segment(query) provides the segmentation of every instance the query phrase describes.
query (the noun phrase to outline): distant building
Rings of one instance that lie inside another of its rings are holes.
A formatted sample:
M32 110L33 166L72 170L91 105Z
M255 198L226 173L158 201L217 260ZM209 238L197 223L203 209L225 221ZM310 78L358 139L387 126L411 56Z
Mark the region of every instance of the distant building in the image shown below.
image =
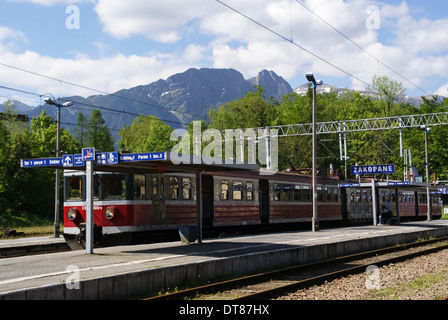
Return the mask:
M18 114L0 113L0 120L12 121L23 122L29 122L28 115Z

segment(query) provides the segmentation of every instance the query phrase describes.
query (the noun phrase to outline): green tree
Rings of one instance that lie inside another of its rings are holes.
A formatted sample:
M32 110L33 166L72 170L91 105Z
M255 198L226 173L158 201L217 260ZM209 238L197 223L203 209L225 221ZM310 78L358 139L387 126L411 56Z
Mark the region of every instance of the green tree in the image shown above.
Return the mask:
M119 132L121 139L118 143L119 149L131 152L153 152L168 151L172 149L176 142L170 141L170 136L173 129L158 118L154 116L140 115L134 119L133 123L129 126L123 127Z
M36 141L35 144L35 149L31 149L35 157L47 157L51 155L55 155L57 140L57 125L52 117L46 113L43 109L42 114L31 120L31 130ZM70 132L64 128L60 128L60 148L62 152L71 153L76 153L78 149L76 142Z
M114 151L114 140L107 127L100 111L94 108L89 118L88 130L87 131L85 145L91 147L95 147L96 150L104 152L110 151Z
M380 100L378 100L384 107L382 116L387 117L391 115L392 108L395 103L399 102L404 95L406 91L402 84L396 81L392 80L386 76L382 76L374 75L372 81L372 85L368 87L368 90L378 95Z
M56 148L56 125L51 117L43 113L31 121L31 129L25 124L17 123L13 120L7 121L0 121L0 204L2 209L0 213L0 226L13 227L33 224L46 219L50 220L54 212L54 170L42 169L36 170L20 168L20 160L28 158L49 157ZM62 147L70 151L75 151L75 144L68 131L61 129Z
M220 130L229 129L238 129L262 127L270 125L276 117L275 110L273 103L266 100L264 96L264 89L259 85L254 92L250 92L243 98L226 103L218 108L217 110L212 109L209 111L210 127Z
M446 165L448 162L448 143L446 138L448 135L448 126L431 126L428 135L428 148L430 181L432 181L434 172L437 180L448 180L448 169ZM414 128L405 132L405 138L404 143L405 147L411 149L413 166L416 166L418 171L421 176L425 177L426 171L425 162L425 136L424 131L418 128ZM423 114L447 112L448 99L441 100L436 96L431 99L429 99L422 97L423 101L420 106L419 113Z
M86 138L88 131L88 124L86 116L84 115L80 112L78 112L77 119L76 118L77 123L77 127L75 127L74 132L74 137L75 141L79 144L80 148L87 147L89 147L84 143L86 142Z

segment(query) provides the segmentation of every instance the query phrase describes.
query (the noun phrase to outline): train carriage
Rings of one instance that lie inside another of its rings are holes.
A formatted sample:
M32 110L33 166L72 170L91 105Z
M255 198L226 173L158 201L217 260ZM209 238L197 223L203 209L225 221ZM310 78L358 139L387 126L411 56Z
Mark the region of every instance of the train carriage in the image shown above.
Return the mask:
M311 185L304 182L299 183L275 181L271 181L270 186L271 194L270 198L271 202L270 209L270 223L279 223L298 222L311 221L312 215L312 194ZM340 189L334 184L332 185L317 185L318 209L320 220L342 220L342 212L340 202Z
M130 243L136 233L172 230L177 230L179 226L196 225L196 203L194 199L196 187L195 175L183 173L169 174L138 174L97 172L94 176L94 231L97 245L124 244ZM84 172L66 170L64 174L64 236L68 244L73 248L82 248L85 235L86 204L85 187L86 180Z
M242 225L253 225L260 224L261 220L259 198L259 180L239 177L225 177L214 177L214 189L213 226L219 226Z
M312 222L312 210L311 177L305 175L282 173L263 175L258 171L242 170L236 171L203 172L200 176L200 196L198 192L197 174L170 172L150 173L96 172L94 176L94 238L97 246L127 244L138 238L145 241L174 239L181 227L196 227L200 224L211 233L226 228L235 233L242 228L288 226ZM371 188L351 187L338 187L338 178L319 178L317 187L318 209L318 221L340 221L346 223L371 223L373 216L373 197ZM85 240L86 202L85 189L86 179L84 171L64 170L64 236L71 247L79 249L83 247ZM399 213L401 219L422 219L427 214L426 188L377 188L378 209L387 202L395 216ZM433 194L430 201L434 218L441 215L441 195ZM198 203L201 204L202 218L198 217Z

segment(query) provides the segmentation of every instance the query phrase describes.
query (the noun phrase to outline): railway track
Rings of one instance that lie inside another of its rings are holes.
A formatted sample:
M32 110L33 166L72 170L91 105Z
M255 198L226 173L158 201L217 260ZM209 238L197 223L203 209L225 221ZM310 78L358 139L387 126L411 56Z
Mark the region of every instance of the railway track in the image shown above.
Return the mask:
M437 252L448 248L448 237L443 238L387 248L341 257L329 260L272 271L188 289L163 295L148 298L143 300L186 300L190 299L201 300L253 300L268 299L280 296L286 293L320 284L338 278L352 274L365 272L368 267L374 265L378 267L389 264L407 260L412 258Z

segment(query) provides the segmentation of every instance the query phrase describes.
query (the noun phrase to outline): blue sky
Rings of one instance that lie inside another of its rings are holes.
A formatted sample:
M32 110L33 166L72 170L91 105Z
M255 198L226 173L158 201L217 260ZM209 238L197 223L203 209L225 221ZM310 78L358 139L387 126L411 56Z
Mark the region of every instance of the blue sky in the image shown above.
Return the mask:
M167 0L161 1L123 0L0 0L0 86L23 90L39 94L50 93L56 96L80 95L85 97L103 92L111 93L121 89L149 83L193 67L235 68L247 78L255 76L263 69L273 70L288 81L294 89L305 83L305 73L312 71L326 83L348 88L363 89L370 83L374 74L386 75L404 85L409 96L419 96L428 93L448 96L448 2L440 0L423 1L313 0L291 0L221 0L227 5L255 20L278 35L268 31L215 0ZM36 104L40 102L38 97L11 90L0 89L0 99L17 98L28 104ZM327 25L334 27L369 53L364 52ZM79 22L79 27L71 28L75 22ZM277 35L293 40L288 42Z

